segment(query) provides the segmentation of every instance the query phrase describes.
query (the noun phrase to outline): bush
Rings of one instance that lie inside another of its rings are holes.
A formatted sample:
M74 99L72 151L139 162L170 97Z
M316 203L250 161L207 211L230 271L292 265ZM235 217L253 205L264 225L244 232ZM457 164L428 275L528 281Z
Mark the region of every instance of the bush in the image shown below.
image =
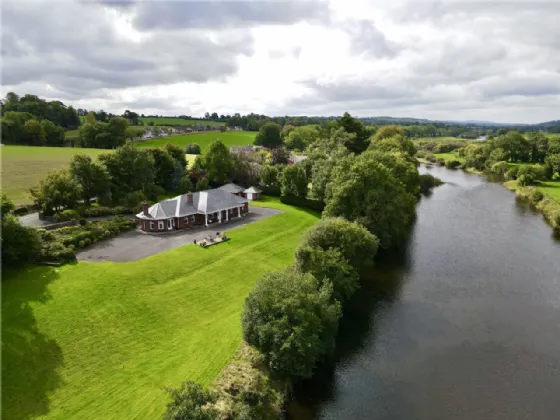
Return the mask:
M216 400L215 395L212 393L203 389L199 384L191 381L187 381L182 383L178 389L166 389L171 398L171 402L168 403L166 411L163 417L164 420L215 420L217 417L212 405Z
M87 238L82 242L84 242L84 246L88 246L90 245L92 241L88 238Z
M442 182L439 178L435 177L430 174L423 174L421 175L420 176L420 191L423 195L424 194L428 193L431 189L442 184Z
M322 212L325 206L325 203L319 200L314 200L301 197L293 196L286 196L282 195L280 198L280 201L285 204L301 207L304 207L321 212Z
M86 226L87 224L87 220L84 218L80 218L79 222L80 226Z
M61 222L79 219L81 217L80 216L76 210L73 210L67 209L55 215L55 219L57 222Z
M290 268L283 271L266 273L257 283L246 299L242 318L243 334L246 341L258 349L263 355L269 368L284 377L306 378L311 376L317 361L332 350L341 312L339 303L332 300L332 287L329 283L320 288L316 279L311 274L304 274Z
M32 261L37 255L41 249L41 237L38 231L34 228L22 225L14 215L10 214L3 214L1 224L2 235L1 240L2 244L1 248L2 264L2 268L12 267L16 267L24 265Z
M436 163L440 166L445 166L445 160L442 158L437 158L437 159Z
M461 162L457 160L453 159L454 160L450 160L445 163L446 168L451 169L456 169L460 167L461 166Z
M261 186L262 194L265 195L279 197L281 197L281 191L280 187L274 186Z
M374 258L378 250L378 239L366 229L357 223L350 222L342 218L324 218L305 232L295 253L295 263L298 268L302 269L308 264L307 260L310 256L308 250L310 248L316 248L326 251L330 249L334 249L340 252L342 258L348 261L350 265L356 269L358 273L362 274L369 270L373 265Z
M491 171L496 174L503 175L508 171L508 166L507 162L503 161L501 161L493 164L491 168Z
M122 205L123 203L126 208L132 209L137 207L146 200L146 196L143 191L134 191L125 195L125 196L122 200Z
M86 241L82 240L78 242L78 248L84 248L85 246L85 242Z
M188 154L193 154L197 155L201 154L201 150L200 145L196 144L190 144L186 145L185 149L185 153Z
M531 196L531 200L533 203L537 203L543 199L544 197L543 193L537 190L533 192Z
M506 171L505 175L507 179L512 180L513 180L517 179L519 170L519 167L517 166L513 166L513 167Z

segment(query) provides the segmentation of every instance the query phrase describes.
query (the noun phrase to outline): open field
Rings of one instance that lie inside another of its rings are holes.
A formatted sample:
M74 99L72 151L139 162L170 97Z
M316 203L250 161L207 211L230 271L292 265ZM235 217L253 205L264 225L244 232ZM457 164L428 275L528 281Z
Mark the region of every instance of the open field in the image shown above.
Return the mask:
M463 139L465 138L451 137L422 137L420 138L412 138L412 140L416 142L417 141L429 142L438 143L461 142L465 142L465 144L467 144L474 141L475 140Z
M452 152L450 153L445 153L435 154L433 155L437 158L443 158L446 162L452 160L456 160L462 163L466 162L465 161L465 159L460 157L456 154Z
M58 268L35 267L7 275L3 282L2 309L3 370L2 413L4 418L40 419L160 419L168 399L162 386L176 387L182 380L190 379L209 384L232 357L241 340L240 316L245 297L263 272L290 264L302 232L318 220L318 214L284 205L272 199L263 205L280 209L285 213L228 232L231 241L206 249L187 245L132 263L79 263Z
M539 182L537 185L537 189L541 191L544 194L549 196L560 204L560 181L548 181L546 182Z
M202 153L206 152L212 142L219 138L227 147L236 146L245 146L253 143L257 133L256 132L240 131L231 131L222 133L217 132L199 133L187 135L172 136L163 138L137 142L138 147L162 147L168 143L172 143L184 148L187 144L196 143L200 145Z
M15 204L21 204L30 203L31 200L27 193L28 189L36 185L50 170L67 168L68 163L73 156L78 153L88 154L94 158L100 154L110 152L109 150L80 148L50 147L20 146L13 146L9 145L0 147L2 167L2 189Z
M152 118L148 117L140 118L138 119L145 125L152 122L156 125L195 125L200 124L214 126L222 126L226 124L222 122L211 121L205 120L191 120L172 117L157 117Z

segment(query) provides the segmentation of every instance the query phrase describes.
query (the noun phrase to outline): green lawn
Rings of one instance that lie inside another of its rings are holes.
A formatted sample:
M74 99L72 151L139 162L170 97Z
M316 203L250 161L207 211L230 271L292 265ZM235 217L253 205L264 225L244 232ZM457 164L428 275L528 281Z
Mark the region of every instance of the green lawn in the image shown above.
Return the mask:
M0 151L2 166L2 189L15 204L19 204L30 203L31 201L27 191L45 177L49 170L67 168L68 163L73 156L77 153L84 153L96 158L99 154L108 152L108 150L79 148L49 147L19 146L1 146Z
M167 399L162 386L176 387L182 380L191 379L208 385L229 361L241 341L240 316L245 298L256 281L264 272L290 263L302 232L318 220L318 214L284 205L275 200L269 200L263 205L280 209L286 213L230 231L231 241L206 249L188 245L132 263L79 263L58 268L36 267L5 275L2 296L2 339L3 343L2 380L2 414L5 419L161 419Z
M541 191L544 194L549 196L559 203L560 203L560 181L549 181L545 182L539 182L537 185L537 189Z
M191 125L195 125L200 124L214 126L222 126L226 124L221 122L202 120L192 120L173 117L160 117L154 118L146 117L142 118L142 117L138 119L145 125L153 121L155 125Z
M227 147L236 146L245 146L253 143L256 136L256 132L238 131L231 131L222 133L215 132L199 133L187 135L172 136L159 139L137 142L138 147L161 147L168 143L172 143L184 148L187 144L196 143L200 145L202 153L205 153L212 142L219 138Z
M472 140L455 137L423 137L419 138L414 138L411 140L416 141L430 142L437 143L461 142L465 142L465 144L472 142Z
M451 152L452 153L445 153L435 154L433 155L437 158L443 158L446 162L452 160L458 160L459 162L464 163L465 161L465 159L460 157L455 153Z

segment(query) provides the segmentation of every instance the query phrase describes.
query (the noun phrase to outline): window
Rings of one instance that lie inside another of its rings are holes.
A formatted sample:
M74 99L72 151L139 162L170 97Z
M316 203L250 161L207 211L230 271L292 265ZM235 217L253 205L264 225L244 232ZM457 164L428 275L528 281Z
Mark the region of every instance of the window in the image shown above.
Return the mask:
M168 227L168 230L171 230L173 226L173 219L168 219L167 223Z
M163 230L164 228L164 223L163 221L159 221L158 224L158 230Z
M153 230L154 228L154 222L150 222L149 227L150 230Z
M184 223L187 224L189 223L189 216L186 216L184 219Z
M191 217L191 223L194 224L196 220L195 216L193 215L189 216Z

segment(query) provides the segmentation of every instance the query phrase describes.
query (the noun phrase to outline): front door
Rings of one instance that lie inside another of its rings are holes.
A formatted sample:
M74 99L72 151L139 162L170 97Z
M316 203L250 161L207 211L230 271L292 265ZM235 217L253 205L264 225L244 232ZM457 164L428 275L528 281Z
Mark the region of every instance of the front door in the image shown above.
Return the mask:
M173 219L168 219L168 230L172 230L173 226Z

